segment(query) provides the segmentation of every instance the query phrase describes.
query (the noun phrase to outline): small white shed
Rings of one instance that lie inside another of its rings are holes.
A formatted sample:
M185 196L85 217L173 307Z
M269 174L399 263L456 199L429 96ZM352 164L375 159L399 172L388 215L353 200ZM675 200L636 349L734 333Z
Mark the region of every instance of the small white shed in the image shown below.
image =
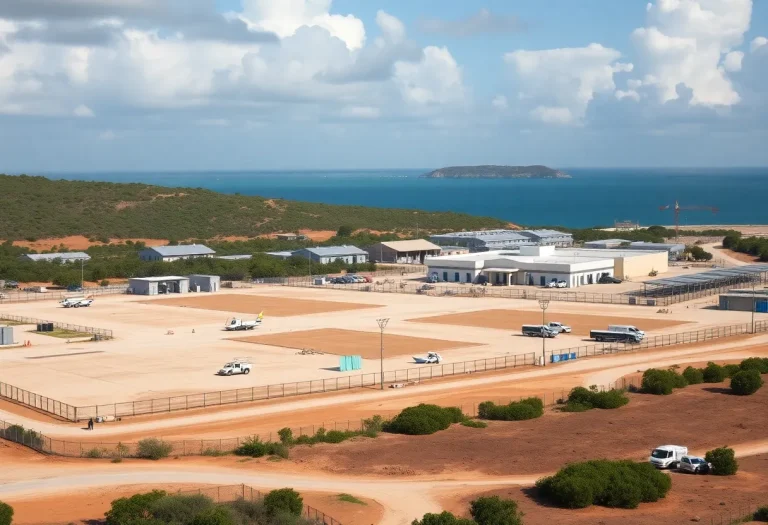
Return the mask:
M215 292L219 291L221 287L220 276L195 274L196 275L189 275L189 289L193 292Z

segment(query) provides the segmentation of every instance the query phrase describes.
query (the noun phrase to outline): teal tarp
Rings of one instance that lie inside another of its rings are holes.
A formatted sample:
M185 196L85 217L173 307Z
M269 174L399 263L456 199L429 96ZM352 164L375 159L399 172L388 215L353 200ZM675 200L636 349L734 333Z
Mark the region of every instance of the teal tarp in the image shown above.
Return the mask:
M341 372L359 370L362 368L362 361L361 356L357 355L351 356L340 356L340 363L339 368Z

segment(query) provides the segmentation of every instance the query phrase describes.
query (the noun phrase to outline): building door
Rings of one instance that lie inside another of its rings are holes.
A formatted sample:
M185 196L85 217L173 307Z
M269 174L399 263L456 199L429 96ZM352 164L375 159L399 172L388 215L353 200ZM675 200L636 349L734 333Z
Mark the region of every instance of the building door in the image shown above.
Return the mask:
M546 277L544 276L540 276L540 284L542 287L546 286Z
M472 275L471 273L467 273L466 276L466 282L468 283L472 283Z
M448 273L449 272L445 271L443 273L443 280L444 282L448 282Z
M455 272L454 277L454 281L456 282L460 282L460 276L459 272Z
M768 300L760 300L756 302L756 306L755 311L759 313L768 313Z

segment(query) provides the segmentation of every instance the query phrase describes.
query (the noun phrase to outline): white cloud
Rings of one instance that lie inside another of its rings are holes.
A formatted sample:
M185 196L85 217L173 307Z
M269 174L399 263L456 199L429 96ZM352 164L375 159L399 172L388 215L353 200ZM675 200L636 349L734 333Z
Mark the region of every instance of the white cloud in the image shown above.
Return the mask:
M349 106L343 108L341 112L342 117L356 119L376 119L382 114L379 108L367 106Z
M742 68L742 62L744 57L744 53L740 51L733 51L728 53L723 60L723 66L726 72L739 72Z
M506 110L509 106L507 97L503 95L498 95L493 98L491 103L493 107L502 110Z
M615 73L630 72L633 68L632 64L617 62L621 55L619 51L593 43L586 47L578 48L562 48L536 51L520 50L504 54L504 60L513 70L520 88L518 98L524 101L532 101L536 106L530 115L543 122L560 124L580 121L585 115L587 107L596 94L613 93L616 89L614 78Z
M768 45L768 38L760 36L753 39L750 45L750 52L754 52L763 47Z
M659 101L666 102L678 98L678 85L683 84L692 90L691 105L730 106L739 102L740 98L726 73L739 69L730 69L741 65L737 55L726 56L736 47L742 44L751 19L752 0L658 0L648 4L647 24L643 27L636 29L632 36L642 57L642 69L655 80L651 84L658 92ZM721 60L725 54L726 60L721 68Z
M117 137L115 133L111 130L106 130L99 133L99 139L103 141L111 141L115 139Z
M634 90L631 89L627 90L616 90L615 95L618 100L629 99L636 101L640 101L640 94Z
M77 117L82 118L91 118L95 116L94 112L90 108L85 105L80 104L73 110L72 114Z
M443 47L428 46L424 50L424 56L419 63L397 62L394 69L394 79L400 90L405 101L415 105L435 105L456 103L460 104L464 102L466 94L462 78L462 71L447 48Z

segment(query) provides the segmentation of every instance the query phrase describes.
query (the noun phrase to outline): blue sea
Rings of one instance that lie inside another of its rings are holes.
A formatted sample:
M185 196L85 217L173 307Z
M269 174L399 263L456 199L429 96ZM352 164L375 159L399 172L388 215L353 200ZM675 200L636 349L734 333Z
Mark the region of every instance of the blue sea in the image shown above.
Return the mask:
M612 226L615 220L632 220L644 225L673 224L674 218L671 210L661 211L660 206L674 206L676 199L683 206L705 206L719 208L716 214L706 210L681 211L680 224L768 224L768 168L698 169L563 169L574 178L546 180L428 179L418 177L429 169L326 171L156 172L87 173L45 174L53 178L118 182L140 182L166 186L205 188L219 192L338 204L450 211L495 217L528 226L560 225L570 227Z

